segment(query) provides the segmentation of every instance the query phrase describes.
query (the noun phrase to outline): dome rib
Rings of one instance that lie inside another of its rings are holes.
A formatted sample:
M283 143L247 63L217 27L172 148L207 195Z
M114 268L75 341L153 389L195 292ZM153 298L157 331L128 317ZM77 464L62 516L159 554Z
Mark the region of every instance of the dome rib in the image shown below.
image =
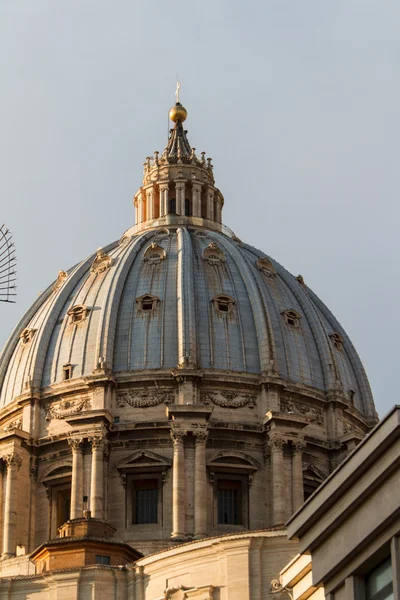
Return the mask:
M217 238L221 245L232 258L238 267L252 307L252 312L256 330L258 342L259 354L260 370L270 374L276 374L275 358L271 353L268 342L271 338L271 334L268 330L269 326L269 319L263 303L260 299L256 283L250 274L251 272L242 254L232 241L228 242L226 236L221 236L212 235L212 237Z
M96 339L96 345L95 360L103 357L108 367L113 368L114 364L114 350L117 322L117 317L119 310L121 298L127 278L133 263L139 252L152 236L153 232L148 232L131 239L127 245L122 247L118 262L114 267L108 293L103 306ZM93 368L96 368L96 363Z
M292 292L301 307L302 311L310 326L321 359L321 363L326 387L327 390L335 390L336 379L332 377L332 373L329 367L331 359L336 369L336 366L323 331L321 336L321 327L313 305L305 292L301 289L301 294L299 288L300 285L294 277L290 274L278 263L274 262L279 275L285 282L288 287Z
M193 270L193 251L191 237L186 228L178 228L177 232L178 244L178 273L177 284L178 332L178 364L188 366L197 366L197 352L196 329Z
M359 387L361 394L361 398L360 399L364 413L371 419L376 419L377 415L375 409L371 390L366 373L363 366L360 358L355 348L346 332L331 312L312 290L309 290L310 296L317 307L337 332L339 332L343 339L345 349L347 354Z

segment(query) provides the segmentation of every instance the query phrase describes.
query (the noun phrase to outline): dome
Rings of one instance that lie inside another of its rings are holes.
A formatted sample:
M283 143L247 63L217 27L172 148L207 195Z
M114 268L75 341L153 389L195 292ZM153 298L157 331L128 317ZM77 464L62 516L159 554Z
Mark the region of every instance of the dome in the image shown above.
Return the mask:
M29 310L11 337L0 359L0 406L7 405L24 392L26 386L45 390L66 380L90 377L100 364L119 377L152 372L170 374L171 369L189 369L218 374L243 374L338 396L369 418L375 418L374 404L365 371L354 347L335 317L304 282L302 276L294 277L271 257L239 240L222 222L223 196L216 186L210 157L206 160L204 151L199 158L189 142L181 121L176 119L162 156L157 152L144 163L143 185L134 197L136 225L125 232L122 238L81 262L67 273L61 270L58 278Z
M170 223L168 227L156 227L137 232L128 230L121 240L83 261L65 274L43 294L23 319L9 342L2 360L1 406L7 404L23 393L27 384L39 389L48 389L64 381L66 364L71 366L71 380L91 376L101 363L116 375L122 377L153 371L169 375L172 369L194 369L218 373L252 375L342 395L367 417L373 410L373 403L366 375L352 343L334 316L301 279L293 276L274 260L259 250L241 242L226 228L222 231ZM26 341L27 331L32 337Z
M119 238L67 271L63 270L20 321L0 356L0 463L4 486L3 558L13 560L17 545L26 552L25 574L30 573L27 554L34 551L40 569L45 569L46 542L64 535L68 545L72 531L81 532L82 520L93 519L90 531L114 532L126 554L128 544L144 554L168 548L177 542L281 526L378 421L366 374L354 347L338 321L301 278L291 275L272 257L240 240L222 221L224 197L215 184L212 160L191 147L180 119L175 121L164 150L146 158L142 184L133 199L136 223ZM19 555L13 567L19 575L24 561Z

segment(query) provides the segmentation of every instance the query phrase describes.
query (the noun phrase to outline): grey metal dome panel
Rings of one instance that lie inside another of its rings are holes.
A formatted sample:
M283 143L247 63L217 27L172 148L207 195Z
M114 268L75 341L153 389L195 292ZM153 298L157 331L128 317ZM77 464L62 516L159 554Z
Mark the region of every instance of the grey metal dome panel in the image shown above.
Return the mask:
M203 229L200 233L183 226L171 229L168 235L155 228L134 236L124 244L111 244L106 250L113 264L102 272L91 272L93 255L72 269L62 287L53 292L50 287L22 320L8 342L0 360L1 406L9 403L29 385L45 387L62 381L63 365L73 364L73 378L90 375L102 359L113 372L138 372L143 369L170 369L183 364L199 368L252 374L263 373L324 391L338 389L354 395L355 407L372 415L373 403L368 381L358 355L343 329L321 301L274 260L269 259L276 269L276 275L268 277L256 265L265 254L224 234ZM213 241L225 258L218 266L203 259L203 252ZM153 242L165 251L166 258L154 265L145 259L145 252ZM230 314L220 314L212 301L218 295L228 296L235 301ZM159 301L156 310L146 313L139 310L137 299L146 294L157 297ZM68 311L80 303L89 309L85 320L77 325L71 322ZM300 316L298 329L288 325L281 314L293 308ZM30 343L23 345L18 337L25 326L36 330ZM343 338L343 350L336 349L329 335L337 331Z

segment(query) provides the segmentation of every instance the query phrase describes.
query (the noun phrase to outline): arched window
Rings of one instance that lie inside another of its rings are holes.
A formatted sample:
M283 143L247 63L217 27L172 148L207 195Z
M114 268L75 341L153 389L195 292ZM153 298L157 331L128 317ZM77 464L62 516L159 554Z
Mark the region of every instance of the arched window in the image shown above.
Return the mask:
M169 214L176 214L176 199L174 198L170 198L169 201Z

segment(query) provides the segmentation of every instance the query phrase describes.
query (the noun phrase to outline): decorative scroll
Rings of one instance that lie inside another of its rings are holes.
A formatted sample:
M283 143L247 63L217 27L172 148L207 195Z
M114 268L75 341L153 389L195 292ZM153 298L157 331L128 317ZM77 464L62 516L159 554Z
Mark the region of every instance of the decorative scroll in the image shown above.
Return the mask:
M6 431L9 431L13 429L22 429L22 417L19 417L19 418L9 423L3 428L5 432Z
M64 419L71 416L78 414L84 410L88 409L90 406L90 400L87 398L83 399L77 400L63 400L56 405L52 405L47 408L45 412L45 418L49 421L53 419Z
M117 393L116 401L118 406L122 407L127 404L136 408L145 408L157 406L163 403L167 405L173 403L175 399L174 391L162 390L154 388L152 389L143 389L139 390L133 389L121 391Z
M217 392L205 391L201 392L201 400L204 404L208 404L212 403L223 408L241 408L245 406L253 409L256 405L256 395L249 394L245 394L231 390L221 390Z
M61 270L58 272L58 276L56 281L53 287L53 291L55 291L59 289L63 284L67 278L69 276L68 275L65 271Z
M28 344L33 338L37 330L35 329L29 328L25 328L20 335L21 343L24 345Z
M112 258L106 254L104 252L102 249L98 249L96 257L91 267L91 272L96 274L101 273L108 269L112 264Z
M323 424L323 411L320 409L312 407L304 402L282 398L280 404L281 412L299 415L304 417L311 423Z

